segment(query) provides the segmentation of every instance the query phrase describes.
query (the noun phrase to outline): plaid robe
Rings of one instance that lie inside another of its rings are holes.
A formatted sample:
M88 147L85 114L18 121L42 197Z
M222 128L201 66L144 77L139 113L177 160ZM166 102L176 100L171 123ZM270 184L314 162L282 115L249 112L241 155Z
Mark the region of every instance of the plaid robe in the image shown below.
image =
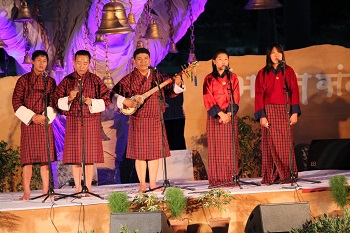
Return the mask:
M165 128L160 119L160 114L164 114L165 108L164 101L161 106L161 111L159 108L159 93L158 91L146 99L144 103L134 114L130 116L129 121L128 143L126 155L127 158L142 160L153 160L161 158L165 155L167 157L171 156ZM129 98L135 95L140 95L146 92L156 86L156 76L151 72L148 78L144 76L135 68L132 72L119 81L113 88L113 92L123 96ZM178 96L173 92L174 84L170 83L161 90L162 94L171 97ZM168 78L168 76L163 74L159 74L160 82L162 82Z
M269 130L261 126L262 132L262 184L268 183L273 183L279 181L286 183L290 182L291 174L291 167L297 176L297 169L294 151L293 140L293 127L289 125L289 120L290 116L286 110L286 94L284 78L281 67L278 68L269 72L264 72L265 67L259 71L255 83L255 117L258 121L261 117L266 117L270 125ZM290 90L290 95L287 99L291 114L297 113L299 116L301 113L299 102L299 90L295 73L293 69L286 65L285 72L285 77L288 87ZM292 166L290 166L290 159L294 160Z
M239 157L238 127L238 123L236 114L238 110L238 105L240 100L238 80L237 76L232 73L231 76L232 87L234 91L234 103L231 103L229 81L227 75L223 74L221 77L215 78L210 74L206 76L203 86L203 94L204 104L207 111L207 119L206 128L208 144L208 174L209 186L213 186L228 183L222 186L234 186L233 179L233 175L238 175L239 171L238 167ZM221 111L226 112L230 112L234 115L233 120L234 126L232 126L232 122L225 124L219 122L219 118L217 114ZM232 127L234 127L234 133L232 136Z
M87 105L83 103L81 112L80 105L80 92L72 102L69 111L62 111L66 116L66 128L63 158L63 163L70 163L74 164L83 162L83 151L85 155L85 163L103 163L104 161L102 144L100 119L101 113L95 113L91 114ZM107 108L110 103L109 97L110 91L100 78L94 74L88 72L87 74L80 76L75 72L65 77L57 87L55 95L55 101L57 105L58 99L69 96L69 92L79 87L79 80L81 77L82 83L82 92L83 96L95 99L103 99Z
M23 106L31 110L37 114L43 114L45 106L44 98L45 86L44 80L42 74L36 75L34 71L33 71L20 77L17 82L14 90L12 100L13 108L15 112L22 106ZM22 122L21 125L21 148L20 152L21 156L21 165L37 163L48 162L48 155L45 126L36 125L32 121L28 126ZM55 79L48 77L47 90L48 106L54 107L53 100L53 96L56 86ZM55 162L56 157L53 132L51 123L48 128L50 155L50 160Z
M289 116L286 112L285 105L265 105L265 109L268 121L270 125L269 130L262 126L262 184L268 183L272 183L278 180L283 181L289 180L291 178L290 167L290 152L293 160L293 170L297 175L297 168L294 151L293 140L293 127L289 125ZM290 131L290 134L287 132Z

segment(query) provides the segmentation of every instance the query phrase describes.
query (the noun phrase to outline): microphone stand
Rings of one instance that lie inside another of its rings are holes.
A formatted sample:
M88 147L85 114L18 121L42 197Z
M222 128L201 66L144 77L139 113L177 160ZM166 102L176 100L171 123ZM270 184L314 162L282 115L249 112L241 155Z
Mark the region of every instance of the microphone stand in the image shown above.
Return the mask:
M281 187L284 188L292 188L299 187L297 181L300 180L313 183L321 183L321 181L314 180L308 179L297 178L297 175L295 171L293 155L293 147L291 131L290 120L289 121L290 115L290 103L289 105L288 102L288 98L290 98L290 102L291 104L291 91L288 85L286 77L285 68L285 61L283 60L279 62L279 64L282 68L282 72L285 86L285 102L286 116L287 132L289 136L289 158L290 178L274 182L273 184L279 183L290 182L292 186L286 187Z
M45 197L42 202L43 204L51 195L56 201L56 196L60 196L64 197L68 195L57 193L54 191L53 184L51 161L50 144L49 133L48 122L49 122L47 114L48 100L47 90L48 86L48 79L47 74L44 70L43 74L44 82L44 106L45 126L46 146L48 158L49 179L49 188L47 193L45 194L40 195L36 197L30 198L30 200L34 200L43 197Z
M149 189L142 192L145 193L150 192L156 190L160 188L164 188L162 192L162 194L164 194L166 190L166 188L171 187L170 181L168 180L167 173L166 157L165 148L165 136L164 132L165 128L163 112L162 110L163 104L165 101L165 99L162 92L160 87L161 81L159 78L158 71L157 69L152 67L153 69L153 74L156 78L157 88L158 86L159 98L159 105L158 103L159 109L159 119L161 123L162 141L162 150L164 169L164 180L162 185L155 188ZM187 188L190 190L195 190L192 188Z
M258 186L260 186L260 184L253 182L249 182L241 181L236 170L237 161L236 154L237 153L236 148L235 138L234 129L235 131L234 120L233 110L234 102L234 92L231 80L231 73L228 67L227 67L224 72L226 72L229 81L230 95L230 100L229 111L230 109L232 115L230 116L232 117L231 122L231 127L232 147L233 169L233 171L231 168L232 174L232 181L208 187L211 188L215 188L226 185L233 184L239 186L240 189L242 189L241 184L250 184Z
M86 159L85 148L85 138L84 134L85 132L84 128L83 109L83 100L82 85L83 87L82 81L83 80L79 79L79 98L80 112L81 128L82 146L81 145L82 151L82 170L83 178L82 191L74 193L68 196L79 198L80 198L80 194L89 194L93 196L97 197L101 199L105 199L104 198L97 194L93 193L89 191L86 185L86 181L85 164Z

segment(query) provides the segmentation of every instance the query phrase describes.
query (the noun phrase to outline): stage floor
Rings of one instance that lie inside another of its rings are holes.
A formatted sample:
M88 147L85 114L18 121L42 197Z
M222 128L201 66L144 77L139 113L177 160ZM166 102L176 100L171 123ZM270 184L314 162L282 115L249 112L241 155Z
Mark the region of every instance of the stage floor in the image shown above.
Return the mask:
M255 206L259 204L298 201L310 201L310 206L311 212L316 215L323 214L323 211L327 211L335 209L334 202L333 205L329 195L329 178L335 175L343 175L350 179L350 170L315 170L309 171L299 172L299 179L293 187L289 184L280 184L256 186L256 185L241 183L241 187L223 188L230 191L236 199L232 213L227 213L234 221L233 225L238 229L242 229L250 213ZM93 186L92 192L101 196L103 199L96 197L83 197L79 199L68 197L55 201L52 199L48 199L42 204L42 198L28 201L17 201L24 194L20 192L12 193L0 193L0 212L7 212L15 215L21 211L29 211L32 215L34 211L49 209L45 211L51 216L52 209L63 207L72 207L81 208L81 206L87 206L98 205L103 206L104 212L108 212L107 201L107 196L113 191L126 191L131 198L137 194L138 184L118 184L114 185ZM202 194L208 190L208 181L176 181L170 180L171 185L182 187L185 194L188 198L195 198ZM71 194L75 192L74 188L65 186L61 189L55 189L56 193ZM261 178L256 178L252 179L243 179L240 181L260 183ZM38 190L32 192L32 197L40 196L42 191ZM104 223L108 225L100 231L96 230L94 232L108 232L109 223ZM327 202L317 204L326 198L323 191L327 191ZM314 183L305 181L302 179L321 181L321 183ZM159 197L163 197L162 192L153 192ZM195 215L192 220L196 221L197 217ZM184 188L192 188L195 190L188 190ZM295 197L301 195L302 199ZM70 232L62 230L58 232ZM19 214L22 219L26 218ZM242 232L239 230L231 232ZM241 211L235 214L234 211ZM158 183L162 186L162 181ZM105 213L107 217L110 213ZM5 232L0 228L0 232ZM314 195L316 192L321 194Z

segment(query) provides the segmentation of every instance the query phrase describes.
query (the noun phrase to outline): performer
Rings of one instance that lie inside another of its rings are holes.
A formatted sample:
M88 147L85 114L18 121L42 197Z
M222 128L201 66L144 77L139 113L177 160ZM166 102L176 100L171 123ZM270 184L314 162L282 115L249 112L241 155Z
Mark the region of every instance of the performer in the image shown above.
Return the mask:
M203 85L203 93L204 105L207 111L207 117L206 130L208 142L208 174L209 186L219 185L225 183L229 183L223 186L233 186L235 183L231 183L233 175L238 175L239 146L238 141L238 123L236 114L239 108L240 95L239 90L239 82L236 74L232 73L227 69L229 65L229 54L224 50L219 49L213 54L212 63L213 71L205 77ZM231 90L233 90L233 102L231 99ZM235 155L233 155L234 150L233 149L235 145ZM232 127L232 119L235 126ZM236 161L234 168L234 157ZM232 130L234 130L234 135L232 135Z
M292 153L294 171L297 175L297 169L294 152L293 143L293 125L297 123L298 117L301 113L299 102L299 92L296 75L293 69L285 63L285 56L282 46L276 43L274 43L268 46L266 56L266 66L259 71L256 78L255 87L255 119L260 121L262 132L262 184L270 184L279 180L284 183L291 178L290 161L290 153ZM286 96L286 87L288 92L288 96Z
M56 86L55 80L47 75L45 71L49 60L47 52L42 50L35 50L32 55L32 62L33 66L31 72L25 74L18 79L12 97L12 102L15 114L21 121L21 161L23 172L23 179L24 193L20 200L30 200L30 183L32 175L32 165L36 163L41 163L40 173L43 187L43 194L48 193L49 187L49 170L45 123L45 92L46 94L47 102L48 132L49 135L50 161L56 161L53 132L51 123L56 118L56 112L54 107L53 96Z
M162 103L161 112L159 108L160 100L160 94L158 91L152 95L141 104L140 101L137 102L129 98L136 95L140 95L157 86L157 82L161 83L170 77L167 75L153 72L149 68L150 62L150 52L144 48L138 48L133 54L135 69L118 82L113 88L112 99L120 109L124 105L128 107L135 108L137 104L141 105L130 117L129 122L129 126L128 141L126 157L128 158L135 159L135 164L136 170L140 184L139 192L146 191L146 169L148 164L149 176L149 188L153 189L157 187L156 180L159 162L158 158L163 158L163 148L166 157L170 156L170 152L165 129L163 124L160 120L160 116L165 110L164 100ZM163 96L166 95L173 97L185 90L180 76L175 76L175 84L166 85L161 91Z
M110 103L109 96L110 92L108 88L98 76L89 72L89 68L91 56L89 52L85 50L80 50L75 53L74 65L75 71L64 78L58 86L55 93L55 97L57 101L58 106L67 117L66 122L65 142L64 146L63 159L63 164L72 164L72 171L77 193L82 191L81 181L82 173L82 165L81 167L83 153L82 148L82 142L84 144L86 183L87 190L91 192L91 188L94 172L93 163L104 163L101 133L101 126L100 119L101 113ZM80 107L81 94L83 103ZM82 90L80 94L79 89Z

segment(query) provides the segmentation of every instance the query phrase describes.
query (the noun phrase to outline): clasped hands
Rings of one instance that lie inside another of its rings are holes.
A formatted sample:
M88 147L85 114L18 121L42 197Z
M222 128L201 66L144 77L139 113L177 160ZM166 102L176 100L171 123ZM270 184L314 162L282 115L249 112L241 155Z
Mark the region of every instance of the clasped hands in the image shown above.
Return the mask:
M226 124L230 122L232 118L231 116L232 116L231 112L226 113L222 112L219 112L218 114L220 118L219 120L219 124L220 123Z
M74 100L76 98L79 91L80 90L72 90L69 95L68 100L70 102ZM83 103L87 104L87 105L91 106L92 104L91 98L87 97L84 97L83 95Z
M35 124L43 126L45 123L45 116L41 114L35 114L32 118L32 122Z

